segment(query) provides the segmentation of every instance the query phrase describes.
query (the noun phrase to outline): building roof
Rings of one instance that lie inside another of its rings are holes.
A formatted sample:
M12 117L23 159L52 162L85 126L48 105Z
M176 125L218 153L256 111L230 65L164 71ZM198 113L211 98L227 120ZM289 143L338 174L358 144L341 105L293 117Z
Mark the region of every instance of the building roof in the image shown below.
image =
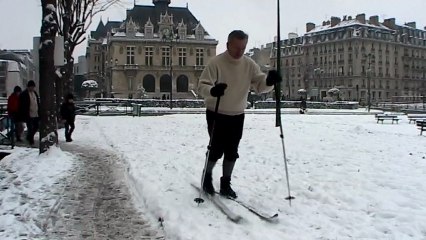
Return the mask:
M105 26L101 20L96 30L92 31L90 35L92 39L96 39L98 40L107 36L107 32L112 31L112 29L118 29L125 22L131 19L139 26L139 32L143 32L143 29L146 23L150 20L154 27L154 32L158 32L159 28L160 15L166 13L173 16L173 24L175 28L182 22L187 26L187 34L190 35L194 33L194 30L199 22L187 7L168 7L166 8L160 5L156 6L136 5L133 8L126 11L126 21L108 21Z
M149 19L150 19L154 26L154 32L158 31L159 26L157 25L160 20L160 15L163 14L163 16L166 12L160 8L153 6L146 6L136 5L133 9L127 10L127 14L126 20L132 18L135 23L142 29ZM178 7L168 7L166 10L168 14L173 16L173 23L175 27L182 21L187 25L188 33L190 35L199 22L191 12L188 8Z
M331 26L331 24L328 24L324 26L323 25L317 26L313 29L305 34L307 34L307 35L315 33L322 32L328 30L334 30L340 28L349 27L358 25L359 26L363 26L377 28L384 30L391 31L393 31L379 22L379 25L375 25L367 21L366 23L363 23L355 19L351 19L353 20L345 20L340 22L334 26Z
M119 28L122 23L121 21L108 21L106 25L104 25L102 20L101 20L98 25L97 29L95 31L91 31L90 36L94 39L98 39L106 37L108 32L115 28Z

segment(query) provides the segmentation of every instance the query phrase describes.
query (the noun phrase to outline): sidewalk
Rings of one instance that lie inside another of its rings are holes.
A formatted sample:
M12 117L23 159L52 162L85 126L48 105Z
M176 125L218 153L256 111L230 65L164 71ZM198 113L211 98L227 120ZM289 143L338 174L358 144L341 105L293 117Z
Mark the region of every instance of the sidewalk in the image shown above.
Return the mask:
M71 143L60 143L62 151L72 153L75 157L73 164L67 172L68 176L54 183L53 187L49 188L43 185L42 189L31 189L38 192L45 197L39 200L35 199L34 203L28 204L29 211L33 212L29 217L34 224L20 228L16 231L18 235L13 238L13 234L6 235L12 239L55 239L165 239L164 234L158 222L142 217L142 213L135 208L125 181L125 168L122 161L113 153L103 149L91 149L85 146L81 146ZM8 185L17 185L14 181L7 179L17 179L22 178L20 171L11 170L3 163L0 169L0 173L3 173L4 178L0 178L2 188L9 189ZM23 217L16 213L18 208L14 208L10 216ZM22 194L18 189L14 189L14 195ZM28 149L24 151L37 151L37 149ZM19 219L14 225L19 225ZM42 202L45 198L50 201ZM3 200L0 198L0 207ZM10 173L14 176L7 177ZM13 195L9 199L14 199ZM18 210L26 212L28 210Z
M164 239L163 235L157 227L157 223L151 224L148 219L143 218L141 213L134 207L129 191L124 181L125 170L121 161L115 154L101 149L91 149L84 146L79 146L72 144L62 144L61 147L64 151L68 151L79 157L78 171L66 185L61 200L60 207L55 214L58 220L48 233L48 238L73 239L77 238L92 239Z

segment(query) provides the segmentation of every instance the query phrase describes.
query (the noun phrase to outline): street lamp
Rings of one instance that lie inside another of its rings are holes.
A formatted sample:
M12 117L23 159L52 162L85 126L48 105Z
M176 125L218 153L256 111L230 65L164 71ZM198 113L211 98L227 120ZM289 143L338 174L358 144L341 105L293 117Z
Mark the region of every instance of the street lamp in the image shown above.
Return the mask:
M109 97L111 97L113 93L112 94L113 87L113 83L112 85L113 79L113 67L118 65L118 59L114 59L116 60L114 62L112 58L108 61L105 62L107 70L107 74L106 74L108 82L107 83L105 87L107 95L108 93L109 95Z
M162 34L163 34L162 37L163 42L168 42L169 44L169 67L170 65L169 74L171 79L170 98L170 109L174 108L173 107L173 101L172 103L173 97L172 98L173 91L173 68L172 64L173 64L172 60L173 56L172 49L173 51L173 42L177 42L179 39L179 35L175 33L168 28L164 28Z
M364 57L368 58L368 62L367 77L368 80L367 85L367 98L368 112L370 112L371 106L371 62L372 58L374 61L375 57L372 53L367 54L369 55L364 55Z
M320 75L324 73L324 70L319 67L317 68L315 68L314 71L314 75L318 77L317 95L317 101L321 100L320 99L320 86L319 88L321 79L320 77L322 76Z

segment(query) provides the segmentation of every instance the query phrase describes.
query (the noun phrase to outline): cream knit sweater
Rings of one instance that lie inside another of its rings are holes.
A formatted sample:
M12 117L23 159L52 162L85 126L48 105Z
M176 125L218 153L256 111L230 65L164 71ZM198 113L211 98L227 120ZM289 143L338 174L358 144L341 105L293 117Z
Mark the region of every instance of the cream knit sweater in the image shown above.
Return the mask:
M217 98L210 95L210 90L216 82L219 83L226 83L227 87L223 96L221 97L218 112L222 114L231 115L238 115L244 113L244 110L247 106L247 99L249 91L253 90L257 93L262 93L271 91L274 86L266 86L266 73L261 72L260 68L251 58L244 56L239 59L232 58L227 51L212 59L201 74L198 85L198 91L200 95L204 97L206 108L214 112Z

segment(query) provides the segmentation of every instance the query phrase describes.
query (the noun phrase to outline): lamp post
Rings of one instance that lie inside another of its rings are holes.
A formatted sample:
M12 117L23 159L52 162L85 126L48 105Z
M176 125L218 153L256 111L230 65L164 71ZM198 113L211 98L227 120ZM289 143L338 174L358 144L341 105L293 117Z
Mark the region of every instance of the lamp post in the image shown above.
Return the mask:
M320 77L322 76L320 75L324 73L324 70L319 67L317 68L315 68L314 71L314 75L317 76L318 80L317 93L317 101L321 100L320 99L320 86L319 88L321 79Z
M371 106L371 60L375 58L375 57L372 53L368 53L370 54L364 55L364 57L368 58L368 62L367 77L367 102L368 112L370 112Z
M171 79L170 98L170 109L174 108L173 107L173 64L172 57L173 59L173 42L177 42L179 39L179 35L175 33L168 28L164 28L162 32L162 40L169 43L169 67L170 65L169 74Z
M112 85L113 79L113 67L118 65L118 59L114 59L116 60L114 62L112 58L111 58L109 62L107 61L106 60L107 74L108 85L106 87L105 85L106 91L106 93L110 95L108 96L111 97L113 93L112 94L113 87L113 83Z

